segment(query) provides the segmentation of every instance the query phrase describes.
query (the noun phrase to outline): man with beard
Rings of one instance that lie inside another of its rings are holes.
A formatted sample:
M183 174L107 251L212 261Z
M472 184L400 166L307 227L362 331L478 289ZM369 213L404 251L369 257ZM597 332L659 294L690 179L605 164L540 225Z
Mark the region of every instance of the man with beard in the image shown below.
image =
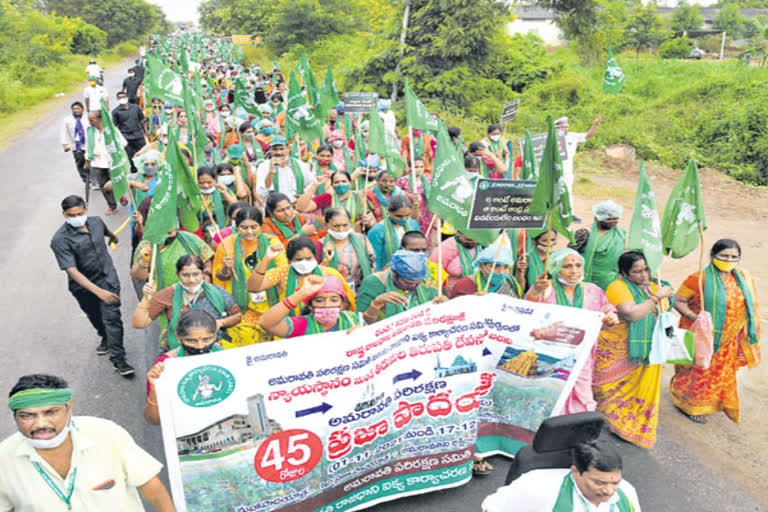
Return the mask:
M175 508L165 487L157 476L163 465L138 446L127 431L109 420L86 416L73 416L72 391L63 379L50 375L34 374L21 377L10 392L8 403L19 431L4 440L0 446L0 510L61 512L69 510L116 510L136 512L144 511L139 492L158 512L173 512Z

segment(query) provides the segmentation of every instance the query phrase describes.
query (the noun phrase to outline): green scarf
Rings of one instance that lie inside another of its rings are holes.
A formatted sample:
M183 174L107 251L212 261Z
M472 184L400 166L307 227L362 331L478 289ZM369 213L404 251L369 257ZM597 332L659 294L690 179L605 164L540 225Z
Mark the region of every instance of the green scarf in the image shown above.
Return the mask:
M651 348L653 333L657 318L657 312L655 307L654 310L643 319L629 323L628 336L629 357L632 362L647 364ZM635 304L639 304L647 300L650 296L644 289L627 279L622 279L632 294Z
M292 265L289 265L289 268L286 282L285 297L286 298L290 297L296 290L298 286L298 275ZM316 266L312 272L312 274L319 276L324 276L319 266ZM290 316L294 316L296 311L300 308L298 304L296 310L292 311Z
M471 254L468 249L459 242L457 238L454 237L455 243L457 248L461 266L461 273L462 277L469 276L475 271L473 263L473 258ZM476 248L476 255L483 249L479 244Z
M522 288L513 276L509 275L505 275L505 280L516 294L516 298L523 298ZM486 283L488 278L482 275L482 272L478 271L475 274L475 280L477 292L482 292L485 288ZM494 293L500 290L504 283L503 282L496 288L494 290L492 282L489 287L489 291Z
M167 335L168 346L172 349L180 346L176 336L176 328L181 314L181 310L183 306L183 288L180 283L175 286L172 302L172 312L170 322L168 326ZM194 306L202 293L215 307L221 318L228 316L224 309L224 296L212 285L204 281L201 288L196 296L190 304L190 311Z
M573 498L575 482L570 471L565 477L559 491L557 500L551 512L574 512L574 502ZM634 507L624 492L620 488L616 490L620 500L615 504L611 504L610 512L634 512ZM581 496L583 511L588 510L587 505Z
M527 279L527 288L531 288L538 277L542 275L545 271L544 263L539 255L534 242L529 236L527 239L528 267L526 275Z
M618 271L617 264L619 257L623 254L626 235L625 231L617 226L598 237L598 222L594 221L591 228L589 237L583 253L585 260L584 266L585 280L598 285L601 289L605 290L609 284L618 278ZM596 256L599 261L595 262Z
M149 196L149 191L144 191L139 188L133 189L134 203L137 207ZM153 179L148 182L144 183L148 185L150 183L158 177L156 175Z
M274 224L280 231L283 237L287 240L295 235L300 233L302 226L299 220L298 216L294 216L290 223L293 228L279 221L272 217L272 221Z
M183 345L179 344L178 348L176 349L176 353L177 357L185 357L186 355L183 348ZM216 341L211 348L210 352L217 352L222 351L224 350Z
M425 145L424 138L424 134L420 133L418 136L414 135L414 157L424 157L424 149Z
M360 193L351 192L348 198L342 201L334 191L331 195L332 197L332 202L331 206L335 208L341 207L345 209L349 215L352 223L354 225L357 219L358 211L362 213L363 207L363 200Z
M91 161L94 159L95 145L96 135L97 131L96 127L90 125L86 131L87 135L86 152L86 160Z
M296 196L299 196L304 193L304 175L297 159L290 157L290 167L295 179L296 187ZM273 179L273 188L275 192L280 192L280 182L279 173L276 169Z
M385 318L389 318L406 310L425 303L431 300L432 296L429 292L428 288L425 285L423 280L416 289L415 291L407 292L408 302L406 307L396 304L387 303L385 307ZM396 292L401 294L405 291L395 287L391 271L387 272L386 285L386 292ZM412 300L415 297L416 304L411 304Z
M349 242L355 252L358 261L358 265L361 267L362 277L364 280L372 271L364 242L355 233L351 233L348 237ZM335 250L332 258L329 263L329 267L338 269L339 263L338 250ZM323 253L329 241L330 234L323 239ZM350 274L352 273L352 269L350 267Z
M178 241L183 247L187 254L192 255L199 256L198 247L195 240L190 239L193 238L197 238L196 236L182 231L177 231L177 235L172 244ZM159 291L169 285L164 282L162 250L156 250L155 267L155 280L157 288Z
M426 178L424 174L420 175L420 180L424 193L424 197L429 197L430 193L430 185ZM417 188L414 183L413 177L413 173L409 173L408 177L411 194L418 194Z
M557 276L553 276L553 285L556 295L556 302L558 305L575 307L580 309L583 308L584 298L584 285L582 281L577 285L575 287L573 302L571 303L564 291L563 287L557 278Z
M382 223L384 227L385 240L384 249L387 263L391 260L392 254L397 251L400 245L400 237L396 231L394 225L389 217L385 217Z
M313 315L307 315L303 316L307 319L307 324L305 332L305 335L311 335L335 331L344 331L360 324L358 316L347 311L341 311L336 326L329 331L325 331L314 318Z
M213 215L215 221L219 228L222 229L226 226L226 216L221 194L218 189L215 189L211 196L214 208ZM204 209L199 213L201 225L202 224L209 220L207 212Z
M720 347L722 334L725 324L727 301L726 291L718 270L710 263L704 271L704 309L712 315L714 330L714 351L716 354ZM739 288L744 295L747 312L747 340L750 345L755 345L758 341L756 329L755 306L752 293L743 275L738 269L733 269L732 273L736 279Z
M241 310L243 312L247 311L250 303L250 295L246 288L246 284L247 280L245 266L247 263L251 272L265 256L267 249L271 243L269 238L264 233L260 233L258 237L258 247L257 251L258 260L251 265L246 262L247 257L241 243L241 236L237 234L234 241L234 278L232 282L232 294ZM267 290L267 296L270 307L279 301L279 294L275 286ZM268 269L275 268L275 263L273 259L268 266Z

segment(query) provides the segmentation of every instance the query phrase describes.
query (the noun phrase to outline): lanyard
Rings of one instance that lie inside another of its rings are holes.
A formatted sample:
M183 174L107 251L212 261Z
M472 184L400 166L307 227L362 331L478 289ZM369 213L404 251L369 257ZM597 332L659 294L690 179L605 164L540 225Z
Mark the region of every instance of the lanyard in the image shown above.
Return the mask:
M32 462L35 468L52 491L56 494L58 498L65 502L69 510L72 510L71 499L74 492L77 468L73 469L66 497L58 486L42 468L38 462Z

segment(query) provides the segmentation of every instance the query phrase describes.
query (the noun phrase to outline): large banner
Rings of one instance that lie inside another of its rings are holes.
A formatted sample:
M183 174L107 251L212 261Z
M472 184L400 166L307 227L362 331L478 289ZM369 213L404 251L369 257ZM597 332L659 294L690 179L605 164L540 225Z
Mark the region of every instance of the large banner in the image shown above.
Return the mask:
M354 330L279 341L205 355L168 360L158 390L165 449L174 500L179 511L249 511L326 512L364 509L375 503L463 484L471 478L471 465L476 442L487 442L483 451L512 453L511 447L521 445L540 422L561 407L596 338L600 315L569 308L537 304L492 294L484 297L462 297L441 305L424 305L373 325Z

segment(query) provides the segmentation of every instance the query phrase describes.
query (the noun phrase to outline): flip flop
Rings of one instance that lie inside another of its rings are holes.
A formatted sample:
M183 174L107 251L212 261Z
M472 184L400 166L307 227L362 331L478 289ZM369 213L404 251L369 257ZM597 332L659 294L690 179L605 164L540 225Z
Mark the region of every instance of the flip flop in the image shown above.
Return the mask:
M691 415L687 413L678 407L678 410L686 417L691 421L698 424L707 424L708 420L705 416L701 415Z
M472 471L474 475L481 476L487 475L487 474L491 473L493 469L488 462L484 459L482 459L473 461Z

